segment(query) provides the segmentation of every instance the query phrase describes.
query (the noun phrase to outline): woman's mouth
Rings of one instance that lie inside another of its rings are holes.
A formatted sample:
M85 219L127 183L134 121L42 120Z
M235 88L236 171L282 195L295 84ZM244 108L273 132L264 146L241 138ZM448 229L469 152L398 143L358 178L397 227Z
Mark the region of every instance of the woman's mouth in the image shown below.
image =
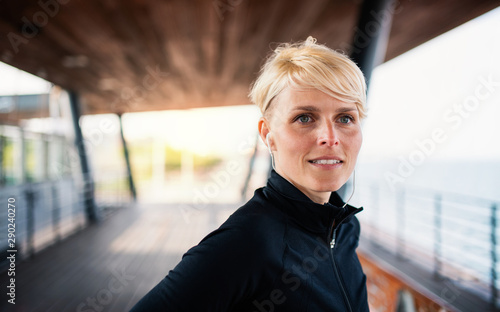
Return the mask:
M309 162L314 164L327 165L331 165L341 163L343 162L341 160L333 159L318 159L316 160L310 160Z
M332 155L327 155L323 156L320 156L314 159L308 160L309 163L317 168L329 170L331 169L335 169L339 168L344 165L343 164L344 162L340 157Z

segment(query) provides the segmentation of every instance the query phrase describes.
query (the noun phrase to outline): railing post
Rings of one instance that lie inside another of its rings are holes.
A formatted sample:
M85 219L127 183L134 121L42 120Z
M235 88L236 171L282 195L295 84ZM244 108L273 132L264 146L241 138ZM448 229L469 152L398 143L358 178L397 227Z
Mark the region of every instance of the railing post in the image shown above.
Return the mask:
M57 188L58 182L53 182L51 186L52 206L52 222L55 239L56 242L59 242L61 240L60 229L60 222L61 214L59 201L58 192Z
M496 244L497 246L496 237L496 226L497 228L496 212L497 208L495 203L491 207L491 211L490 222L491 228L490 241L491 245L490 249L491 261L491 281L490 285L491 289L491 302L493 306L497 307L497 288L496 284L497 278L497 273L496 269L497 261Z
M35 195L31 185L29 183L26 188L24 193L26 201L27 215L27 254L30 258L34 256L34 236L35 222L34 218L35 214L34 211L34 207Z
M5 139L2 133L0 133L0 187L4 186L5 182L5 173L3 156L4 154L4 145Z
M441 248L442 244L442 199L440 194L435 196L434 205L434 276L439 278L442 267L442 250Z

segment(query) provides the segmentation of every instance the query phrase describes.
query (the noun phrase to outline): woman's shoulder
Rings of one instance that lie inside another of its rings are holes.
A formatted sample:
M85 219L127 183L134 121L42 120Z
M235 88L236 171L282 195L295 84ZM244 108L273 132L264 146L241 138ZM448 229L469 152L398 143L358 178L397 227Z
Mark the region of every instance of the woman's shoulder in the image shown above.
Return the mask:
M199 244L209 243L218 245L222 248L242 249L242 253L251 253L268 254L270 250L277 251L284 248L284 237L286 229L286 220L281 211L271 204L261 200L260 196L255 196L239 208L217 229L205 237Z
M270 291L274 281L281 272L283 255L285 249L283 239L285 232L285 226L279 214L272 211L276 208L264 206L254 200L250 200L234 212L220 227L209 234L197 245L188 250L184 255L181 262L171 271L165 280L165 284L174 299L177 300L179 291L186 290L185 294L197 293L202 297L206 298L206 302L215 302L216 310L221 310L219 306L228 306L237 298L248 298L260 291L266 294ZM185 287L178 287L181 283Z
M286 225L286 217L273 201L268 200L260 190L257 190L254 196L247 202L236 210L226 221L221 227L235 227L240 228L245 232L254 232L258 237L262 235L269 240L268 235L275 234L279 234L275 232L285 231L283 230Z

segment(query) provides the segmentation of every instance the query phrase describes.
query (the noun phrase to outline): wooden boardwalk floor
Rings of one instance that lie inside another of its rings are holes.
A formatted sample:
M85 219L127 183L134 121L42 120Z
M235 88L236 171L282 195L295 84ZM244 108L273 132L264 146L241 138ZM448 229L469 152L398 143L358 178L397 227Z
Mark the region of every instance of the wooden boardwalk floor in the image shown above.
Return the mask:
M188 248L198 243L204 236L217 227L240 205L207 205L195 208L191 206L180 204L150 204L124 207L99 224L91 226L72 236L62 242L39 253L32 259L16 264L16 305L7 303L8 297L5 290L1 292L0 311L17 311L29 312L33 311L54 312L72 311L89 312L128 311L136 302L165 276L179 261ZM7 272L3 272L1 277L3 289L7 278Z

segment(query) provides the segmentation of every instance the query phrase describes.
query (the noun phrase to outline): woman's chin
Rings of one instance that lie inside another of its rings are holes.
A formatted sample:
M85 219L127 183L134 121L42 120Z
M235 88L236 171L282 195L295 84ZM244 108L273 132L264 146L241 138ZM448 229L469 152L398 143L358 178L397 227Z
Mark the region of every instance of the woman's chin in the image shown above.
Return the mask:
M317 181L315 189L318 192L334 192L338 190L344 185L346 181Z

